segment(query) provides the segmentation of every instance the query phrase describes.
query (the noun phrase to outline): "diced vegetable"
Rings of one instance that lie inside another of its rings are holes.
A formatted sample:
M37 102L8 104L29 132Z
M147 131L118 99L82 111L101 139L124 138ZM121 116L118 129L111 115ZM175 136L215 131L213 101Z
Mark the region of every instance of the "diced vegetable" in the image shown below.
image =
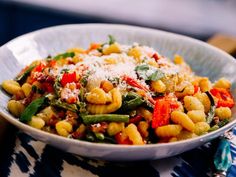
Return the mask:
M63 87L68 83L76 82L76 72L71 73L67 73L65 72L62 77L61 82L60 82Z
M214 88L210 90L210 93L219 100L217 102L217 107L227 107L232 108L234 105L235 104L232 96L228 90L223 88Z
M169 101L164 98L159 98L158 100L157 98L155 105L153 114L152 123L152 128L156 128L160 126L167 125L169 123L170 117L170 110L171 110Z
M128 122L129 120L129 115L125 115L113 114L99 114L95 115L81 115L81 117L84 123L87 124L92 124L102 122Z

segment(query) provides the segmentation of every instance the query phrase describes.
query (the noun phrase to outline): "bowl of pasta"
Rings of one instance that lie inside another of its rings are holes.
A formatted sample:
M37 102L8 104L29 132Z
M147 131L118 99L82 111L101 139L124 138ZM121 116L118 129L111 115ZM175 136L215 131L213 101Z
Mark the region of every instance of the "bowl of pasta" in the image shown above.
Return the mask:
M235 109L234 102L236 82L236 61L229 55L203 42L183 36L162 31L132 26L104 24L85 24L81 25L67 25L48 28L33 32L14 39L0 48L0 63L2 67L0 77L1 88L0 113L5 119L34 138L71 153L97 159L126 161L131 160L145 160L158 159L176 155L199 146L219 136L234 126L235 122Z

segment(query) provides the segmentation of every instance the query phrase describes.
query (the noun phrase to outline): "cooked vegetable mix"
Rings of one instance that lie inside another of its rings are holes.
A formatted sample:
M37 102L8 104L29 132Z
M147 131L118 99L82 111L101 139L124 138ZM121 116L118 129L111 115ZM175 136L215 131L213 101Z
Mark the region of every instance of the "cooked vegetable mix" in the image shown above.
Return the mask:
M230 91L231 84L226 78L221 78L213 83L208 78L195 75L189 66L185 63L184 58L178 55L174 56L173 62L160 54L152 48L135 43L131 45L123 45L118 43L113 36L109 35L109 40L104 43L92 43L88 49L76 48L70 49L64 53L33 62L22 70L14 80L5 80L2 84L2 88L12 96L7 106L9 111L21 121L35 128L62 136L91 142L104 143L138 145L178 141L199 136L220 128L230 121L232 114L231 109L235 103Z

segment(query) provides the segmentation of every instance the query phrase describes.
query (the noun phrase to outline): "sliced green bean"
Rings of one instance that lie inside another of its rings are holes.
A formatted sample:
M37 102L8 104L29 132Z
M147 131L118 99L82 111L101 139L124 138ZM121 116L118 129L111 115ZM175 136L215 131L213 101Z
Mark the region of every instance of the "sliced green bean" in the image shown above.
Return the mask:
M73 112L77 112L78 110L77 105L75 104L70 104L63 102L60 100L59 100L53 99L55 100L51 100L50 105L58 107L69 110Z
M81 117L84 123L87 124L92 124L102 122L128 122L129 120L129 115L112 114L99 114L97 115L81 115Z
M105 138L103 133L95 133L96 138L99 140L103 141L104 139Z
M31 65L33 66L29 66L29 67L25 72L18 76L17 76L15 80L19 83L22 84L26 79L29 75L31 71L35 68L36 65Z
M40 98L39 98L31 102L25 109L21 115L19 120L23 122L27 122L31 120L32 116L36 114L42 107L46 105L47 99L46 97L42 97Z

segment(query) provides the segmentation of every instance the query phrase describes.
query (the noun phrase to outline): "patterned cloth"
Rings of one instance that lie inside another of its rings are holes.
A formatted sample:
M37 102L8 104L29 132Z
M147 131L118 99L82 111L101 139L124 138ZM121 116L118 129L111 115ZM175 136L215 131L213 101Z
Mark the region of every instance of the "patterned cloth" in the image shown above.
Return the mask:
M62 151L51 146L35 140L29 136L21 132L16 132L9 136L5 142L3 152L0 158L0 177L69 177L73 176L86 177L129 177L133 176L138 177L156 177L160 176L167 177L203 177L212 176L212 170L214 170L213 161L213 156L217 146L218 140L215 140L210 143L208 143L203 146L174 157L152 161L130 162L111 162L99 161L73 155ZM233 160L233 164L229 170L227 176L232 177L236 177L236 128L233 133L235 135L231 141L231 152Z

